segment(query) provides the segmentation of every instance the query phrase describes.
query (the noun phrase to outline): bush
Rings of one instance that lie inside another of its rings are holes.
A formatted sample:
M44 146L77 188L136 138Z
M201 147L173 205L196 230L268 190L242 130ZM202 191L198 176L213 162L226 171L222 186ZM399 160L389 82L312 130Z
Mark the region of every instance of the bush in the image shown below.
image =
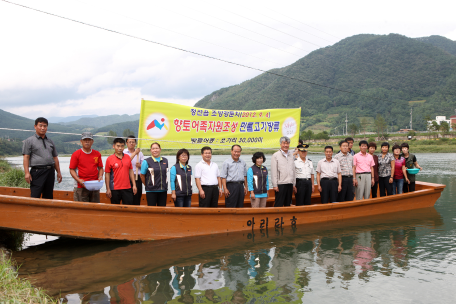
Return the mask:
M368 138L368 140L369 144L371 142L376 142L376 138L375 137L372 137Z
M20 169L15 168L1 174L0 177L0 186L12 187L16 187L29 188L30 186L25 180L25 175L24 171Z
M5 172L9 170L10 170L11 167L7 161L1 158L0 159L0 172Z
M449 138L440 138L440 141L443 142L448 142L449 140Z

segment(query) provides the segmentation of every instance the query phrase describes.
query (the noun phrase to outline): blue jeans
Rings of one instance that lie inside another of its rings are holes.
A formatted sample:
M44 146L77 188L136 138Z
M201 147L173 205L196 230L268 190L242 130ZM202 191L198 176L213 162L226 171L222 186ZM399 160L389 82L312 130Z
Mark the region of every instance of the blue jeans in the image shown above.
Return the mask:
M175 207L190 207L191 205L191 195L187 195L189 196L176 196L176 199L174 203L175 205Z
M401 194L403 193L403 189L404 179L393 179L393 194Z

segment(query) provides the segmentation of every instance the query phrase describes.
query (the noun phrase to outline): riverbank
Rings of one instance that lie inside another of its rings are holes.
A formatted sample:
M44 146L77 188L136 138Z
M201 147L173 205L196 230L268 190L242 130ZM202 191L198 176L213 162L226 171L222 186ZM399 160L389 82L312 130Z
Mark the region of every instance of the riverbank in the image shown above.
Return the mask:
M394 140L388 141L390 145L390 149L394 144L399 144L406 142L409 144L411 153L456 153L456 138L439 138L441 139L420 140L400 141ZM324 147L328 145L332 145L335 152L339 151L339 147L338 142L342 139L335 140L331 139L325 142L308 142L309 146L308 151L312 153L324 153ZM256 152L261 151L266 154L273 154L279 149L279 145L277 148L272 148L256 149L246 148L242 150L242 154L247 155L252 155ZM213 155L230 155L231 151L230 149L213 149ZM164 155L176 155L178 150L179 149L162 149L161 154ZM108 156L114 153L113 149L105 150L99 152L104 156ZM353 148L354 152L359 152L359 148L358 144L361 139L357 138ZM201 151L196 149L194 150L189 150L191 155L199 155ZM150 151L147 149L141 149L145 156L150 156ZM377 152L380 153L380 148L382 141L376 141L377 147Z
M33 287L29 281L18 277L18 272L8 253L4 248L0 248L0 303L23 303L46 304L60 303L60 302L45 294L42 289Z

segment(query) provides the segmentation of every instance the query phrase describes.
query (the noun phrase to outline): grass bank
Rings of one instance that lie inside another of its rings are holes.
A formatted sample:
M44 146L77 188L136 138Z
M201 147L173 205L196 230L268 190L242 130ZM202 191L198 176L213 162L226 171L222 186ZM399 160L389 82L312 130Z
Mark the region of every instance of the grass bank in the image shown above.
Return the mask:
M29 281L18 277L18 273L10 258L6 256L4 252L0 249L0 303L16 304L22 303L45 304L59 303L58 301L47 295L45 293L42 289L33 287Z
M18 168L12 168L10 164L4 159L0 157L0 186L15 187L29 188L30 186L25 180L25 174L23 170Z

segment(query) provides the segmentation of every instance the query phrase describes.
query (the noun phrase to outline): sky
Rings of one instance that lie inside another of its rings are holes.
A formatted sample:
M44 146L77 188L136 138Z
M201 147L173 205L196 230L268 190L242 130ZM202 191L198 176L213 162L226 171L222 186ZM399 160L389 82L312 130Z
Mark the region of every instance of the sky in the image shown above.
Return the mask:
M141 99L175 103L192 106L200 99L218 89L238 84L257 76L262 72L196 55L192 52L264 70L287 66L317 49L332 45L345 38L360 34L401 34L412 38L439 35L456 41L456 19L454 15L456 4L438 0L426 4L414 1L255 1L211 1L207 0L175 1L135 0L131 1L73 0L11 0L11 2L146 40L141 40L59 18L0 0L0 109L29 118L86 115L135 114L140 112ZM151 41L190 51L185 52L160 45Z

